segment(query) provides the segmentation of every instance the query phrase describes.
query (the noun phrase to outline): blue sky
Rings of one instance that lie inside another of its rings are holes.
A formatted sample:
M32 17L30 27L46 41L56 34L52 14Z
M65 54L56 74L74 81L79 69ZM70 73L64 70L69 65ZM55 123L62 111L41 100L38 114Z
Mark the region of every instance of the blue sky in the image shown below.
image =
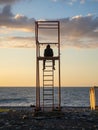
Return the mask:
M76 15L84 15L84 16L90 13L93 14L94 14L98 15L97 10L98 12L98 1L91 0L87 0L83 2L82 2L79 0L73 0L75 1L67 0L53 0L55 1L51 0L30 0L32 1L27 1L23 2L25 1L20 2L20 4L18 3L13 6L13 10L16 14L19 10L19 14L20 13L27 16L32 18L33 16L35 19L39 19L41 18L46 19L44 18L49 19L62 18L75 16Z
M66 73L62 73L62 86L90 86L98 84L98 68L97 70L98 63L97 58L98 60L98 0L0 0L0 60L2 64L0 68L1 73L0 76L0 86L35 86L35 65L36 67L35 58L35 20L60 20L61 40L61 54L62 66L61 71ZM43 31L41 34L41 38L45 38L46 35ZM48 35L49 39L51 36L49 33ZM19 54L22 54L20 59ZM14 58L17 58L16 63ZM55 33L53 37L55 40ZM15 62L16 65L11 63ZM13 76L13 82L11 81ZM16 72L15 70L16 67Z

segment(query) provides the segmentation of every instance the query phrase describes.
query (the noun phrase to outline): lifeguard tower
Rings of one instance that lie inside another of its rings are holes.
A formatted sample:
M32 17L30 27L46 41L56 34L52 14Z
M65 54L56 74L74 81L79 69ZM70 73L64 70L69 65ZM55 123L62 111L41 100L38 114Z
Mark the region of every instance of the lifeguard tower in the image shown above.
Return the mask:
M48 107L48 110L52 110L56 109L60 110L61 108L61 89L60 72L60 22L58 21L36 21L35 24L35 31L36 49L36 110L41 110L45 111ZM57 54L52 57L45 57L40 54L45 52L42 52L42 50L44 47L48 45L49 44L53 49L53 46L55 51L55 49L57 50ZM46 61L45 65L45 69L42 69L41 66L43 64L44 60ZM53 66L53 61L57 63L54 71L52 64ZM55 85L55 74L56 72L56 77L59 77L56 79L56 87ZM55 86L56 88L57 86L56 95L55 97L55 93ZM53 37L55 34L55 40L52 41ZM44 36L46 37L42 37L42 35ZM56 99L56 104L55 102ZM42 86L41 84L42 82Z

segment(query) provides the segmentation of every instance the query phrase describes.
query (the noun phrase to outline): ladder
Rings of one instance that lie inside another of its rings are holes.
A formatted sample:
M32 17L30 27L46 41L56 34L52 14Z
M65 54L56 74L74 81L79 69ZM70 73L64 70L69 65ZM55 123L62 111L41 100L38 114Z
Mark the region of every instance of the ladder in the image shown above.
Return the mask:
M53 111L54 107L54 73L53 64L53 60L46 60L45 63L45 69L43 69L43 110L44 112L45 108L51 108Z

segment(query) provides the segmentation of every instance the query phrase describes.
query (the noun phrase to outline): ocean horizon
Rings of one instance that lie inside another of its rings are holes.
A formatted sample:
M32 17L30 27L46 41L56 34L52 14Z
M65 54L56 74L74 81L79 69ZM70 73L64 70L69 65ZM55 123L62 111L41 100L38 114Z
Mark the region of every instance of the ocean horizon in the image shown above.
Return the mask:
M8 86L6 87L0 87L0 106L25 106L36 105L36 87L30 87L32 86L26 87L11 87L13 86L9 87ZM61 87L61 106L70 107L88 107L90 106L89 97L89 93L90 87ZM55 87L54 90L55 92L54 93L55 103L57 103L58 95L57 87ZM41 91L40 95L41 99L41 103L43 98L42 95L43 95L42 92L42 86L40 89Z

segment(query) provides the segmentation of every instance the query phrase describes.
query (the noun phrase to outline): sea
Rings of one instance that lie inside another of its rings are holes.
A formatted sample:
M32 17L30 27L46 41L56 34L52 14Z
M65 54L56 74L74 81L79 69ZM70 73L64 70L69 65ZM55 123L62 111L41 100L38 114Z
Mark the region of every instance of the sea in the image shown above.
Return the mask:
M36 105L36 88L34 87L0 87L0 106L27 106ZM90 87L61 87L61 106L72 107L88 107L90 106L89 95ZM57 98L58 100L58 88L55 87L54 91L54 95L55 103L57 103L58 102ZM40 95L41 101L39 102L42 102L43 97L42 90L43 92L42 88L39 89L41 90Z

